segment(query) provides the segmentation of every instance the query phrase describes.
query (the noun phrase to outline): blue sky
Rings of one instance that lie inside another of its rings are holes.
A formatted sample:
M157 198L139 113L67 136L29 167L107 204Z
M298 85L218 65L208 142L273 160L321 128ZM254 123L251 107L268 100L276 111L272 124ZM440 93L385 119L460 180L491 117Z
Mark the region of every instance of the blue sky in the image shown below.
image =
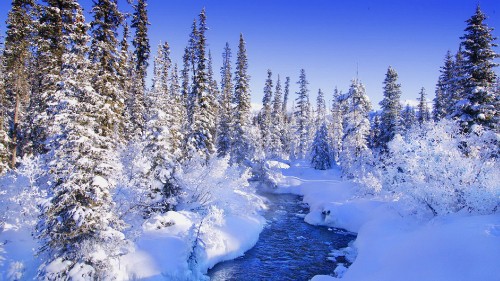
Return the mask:
M435 84L447 50L456 51L468 19L473 13L478 2L488 17L487 24L495 29L494 35L500 38L500 0L388 0L374 1L302 0L188 0L149 0L149 14L151 25L149 31L152 54L156 54L156 47L160 41L168 41L172 50L172 59L180 64L192 22L202 8L206 7L209 30L207 34L209 47L214 58L214 72L219 73L222 51L225 43L229 42L235 58L239 34L243 32L247 45L253 102L260 103L267 69L271 69L275 79L279 73L283 81L285 76L291 76L292 89L295 93L300 68L304 68L308 77L311 99L315 100L318 89L322 89L330 100L335 86L344 91L348 89L351 80L358 73L359 79L365 84L367 92L375 108L382 97L382 85L388 65L394 66L399 75L404 99L415 99L421 87L427 88L428 99L433 99ZM10 1L4 0L0 2L0 29L5 32L5 19L10 7ZM121 10L131 11L126 0L118 0ZM81 0L81 4L88 12L93 2L89 0Z

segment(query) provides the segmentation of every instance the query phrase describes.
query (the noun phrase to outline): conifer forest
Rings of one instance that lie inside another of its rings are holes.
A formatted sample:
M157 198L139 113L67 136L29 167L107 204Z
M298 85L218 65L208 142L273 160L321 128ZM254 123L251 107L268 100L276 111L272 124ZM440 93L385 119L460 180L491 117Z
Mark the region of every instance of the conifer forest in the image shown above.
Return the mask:
M331 77L331 89L321 89L309 82L308 71L297 64L292 73L274 73L272 60L262 82L251 77L253 40L246 40L244 30L232 35L222 50L211 48L211 10L200 5L192 19L170 27L154 26L149 21L151 0L9 0L5 24L0 25L0 280L377 280L500 280L500 86L498 29L489 25L489 16L497 18L500 5L488 16L479 4L469 11L454 45L447 46L433 88L414 92L412 102L402 99L404 83L390 60L378 87L382 94L380 103L372 103L362 78L376 73L354 73L348 89L335 88L335 77ZM183 52L173 52L168 38L154 43L149 35L154 30L181 28L186 31Z

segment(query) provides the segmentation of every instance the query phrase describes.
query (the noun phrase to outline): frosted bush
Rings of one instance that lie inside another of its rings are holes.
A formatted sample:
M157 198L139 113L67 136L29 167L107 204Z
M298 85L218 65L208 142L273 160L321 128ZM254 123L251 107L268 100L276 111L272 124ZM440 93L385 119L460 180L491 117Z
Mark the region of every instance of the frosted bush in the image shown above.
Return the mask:
M498 152L498 134L477 127L470 135L461 135L459 127L452 121L444 120L436 124L429 124L421 128L417 126L408 132L404 138L398 134L388 145L390 153L386 157L381 168L383 176L382 178L384 186L390 190L410 195L415 200L431 209L435 215L455 212L464 209L470 212L483 214L497 211L500 200L500 176L498 172L500 168L496 156Z

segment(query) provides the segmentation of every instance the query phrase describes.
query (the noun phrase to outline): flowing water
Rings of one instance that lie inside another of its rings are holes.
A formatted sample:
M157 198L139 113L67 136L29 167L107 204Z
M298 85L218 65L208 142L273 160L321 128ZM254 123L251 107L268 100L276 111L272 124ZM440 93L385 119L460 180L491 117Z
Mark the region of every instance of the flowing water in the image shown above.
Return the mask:
M243 281L264 280L292 280L297 281L310 279L315 275L321 274L326 275L332 275L337 263L328 258L332 250L346 247L350 241L354 240L355 236L351 233L338 229L319 226L313 226L305 223L303 217L308 211L307 205L302 204L300 196L289 194L275 194L267 193L263 195L269 199L269 208L264 215L268 222L256 245L243 256L237 259L220 263L207 272L212 280L239 280Z

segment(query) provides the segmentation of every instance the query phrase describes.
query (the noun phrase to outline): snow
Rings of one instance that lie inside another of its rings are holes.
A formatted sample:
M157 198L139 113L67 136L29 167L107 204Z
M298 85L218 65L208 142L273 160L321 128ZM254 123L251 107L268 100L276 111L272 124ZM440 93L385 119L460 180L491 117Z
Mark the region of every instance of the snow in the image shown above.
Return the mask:
M414 210L405 197L397 197L393 194L363 195L359 192L360 188L352 182L341 180L339 170L317 171L308 167L306 162L298 162L291 165L291 169L283 170L283 179L278 184L278 192L290 192L304 196L304 200L310 207L310 213L305 217L305 221L311 224L342 228L359 234L351 249L343 249L338 253L332 253L333 258L343 253L355 260L347 270L343 264L332 270L337 277L321 275L315 276L312 280L316 281L337 280L443 280L479 280L492 281L499 280L500 270L498 263L500 259L500 217L499 213L487 215L475 215L465 212L436 216Z

